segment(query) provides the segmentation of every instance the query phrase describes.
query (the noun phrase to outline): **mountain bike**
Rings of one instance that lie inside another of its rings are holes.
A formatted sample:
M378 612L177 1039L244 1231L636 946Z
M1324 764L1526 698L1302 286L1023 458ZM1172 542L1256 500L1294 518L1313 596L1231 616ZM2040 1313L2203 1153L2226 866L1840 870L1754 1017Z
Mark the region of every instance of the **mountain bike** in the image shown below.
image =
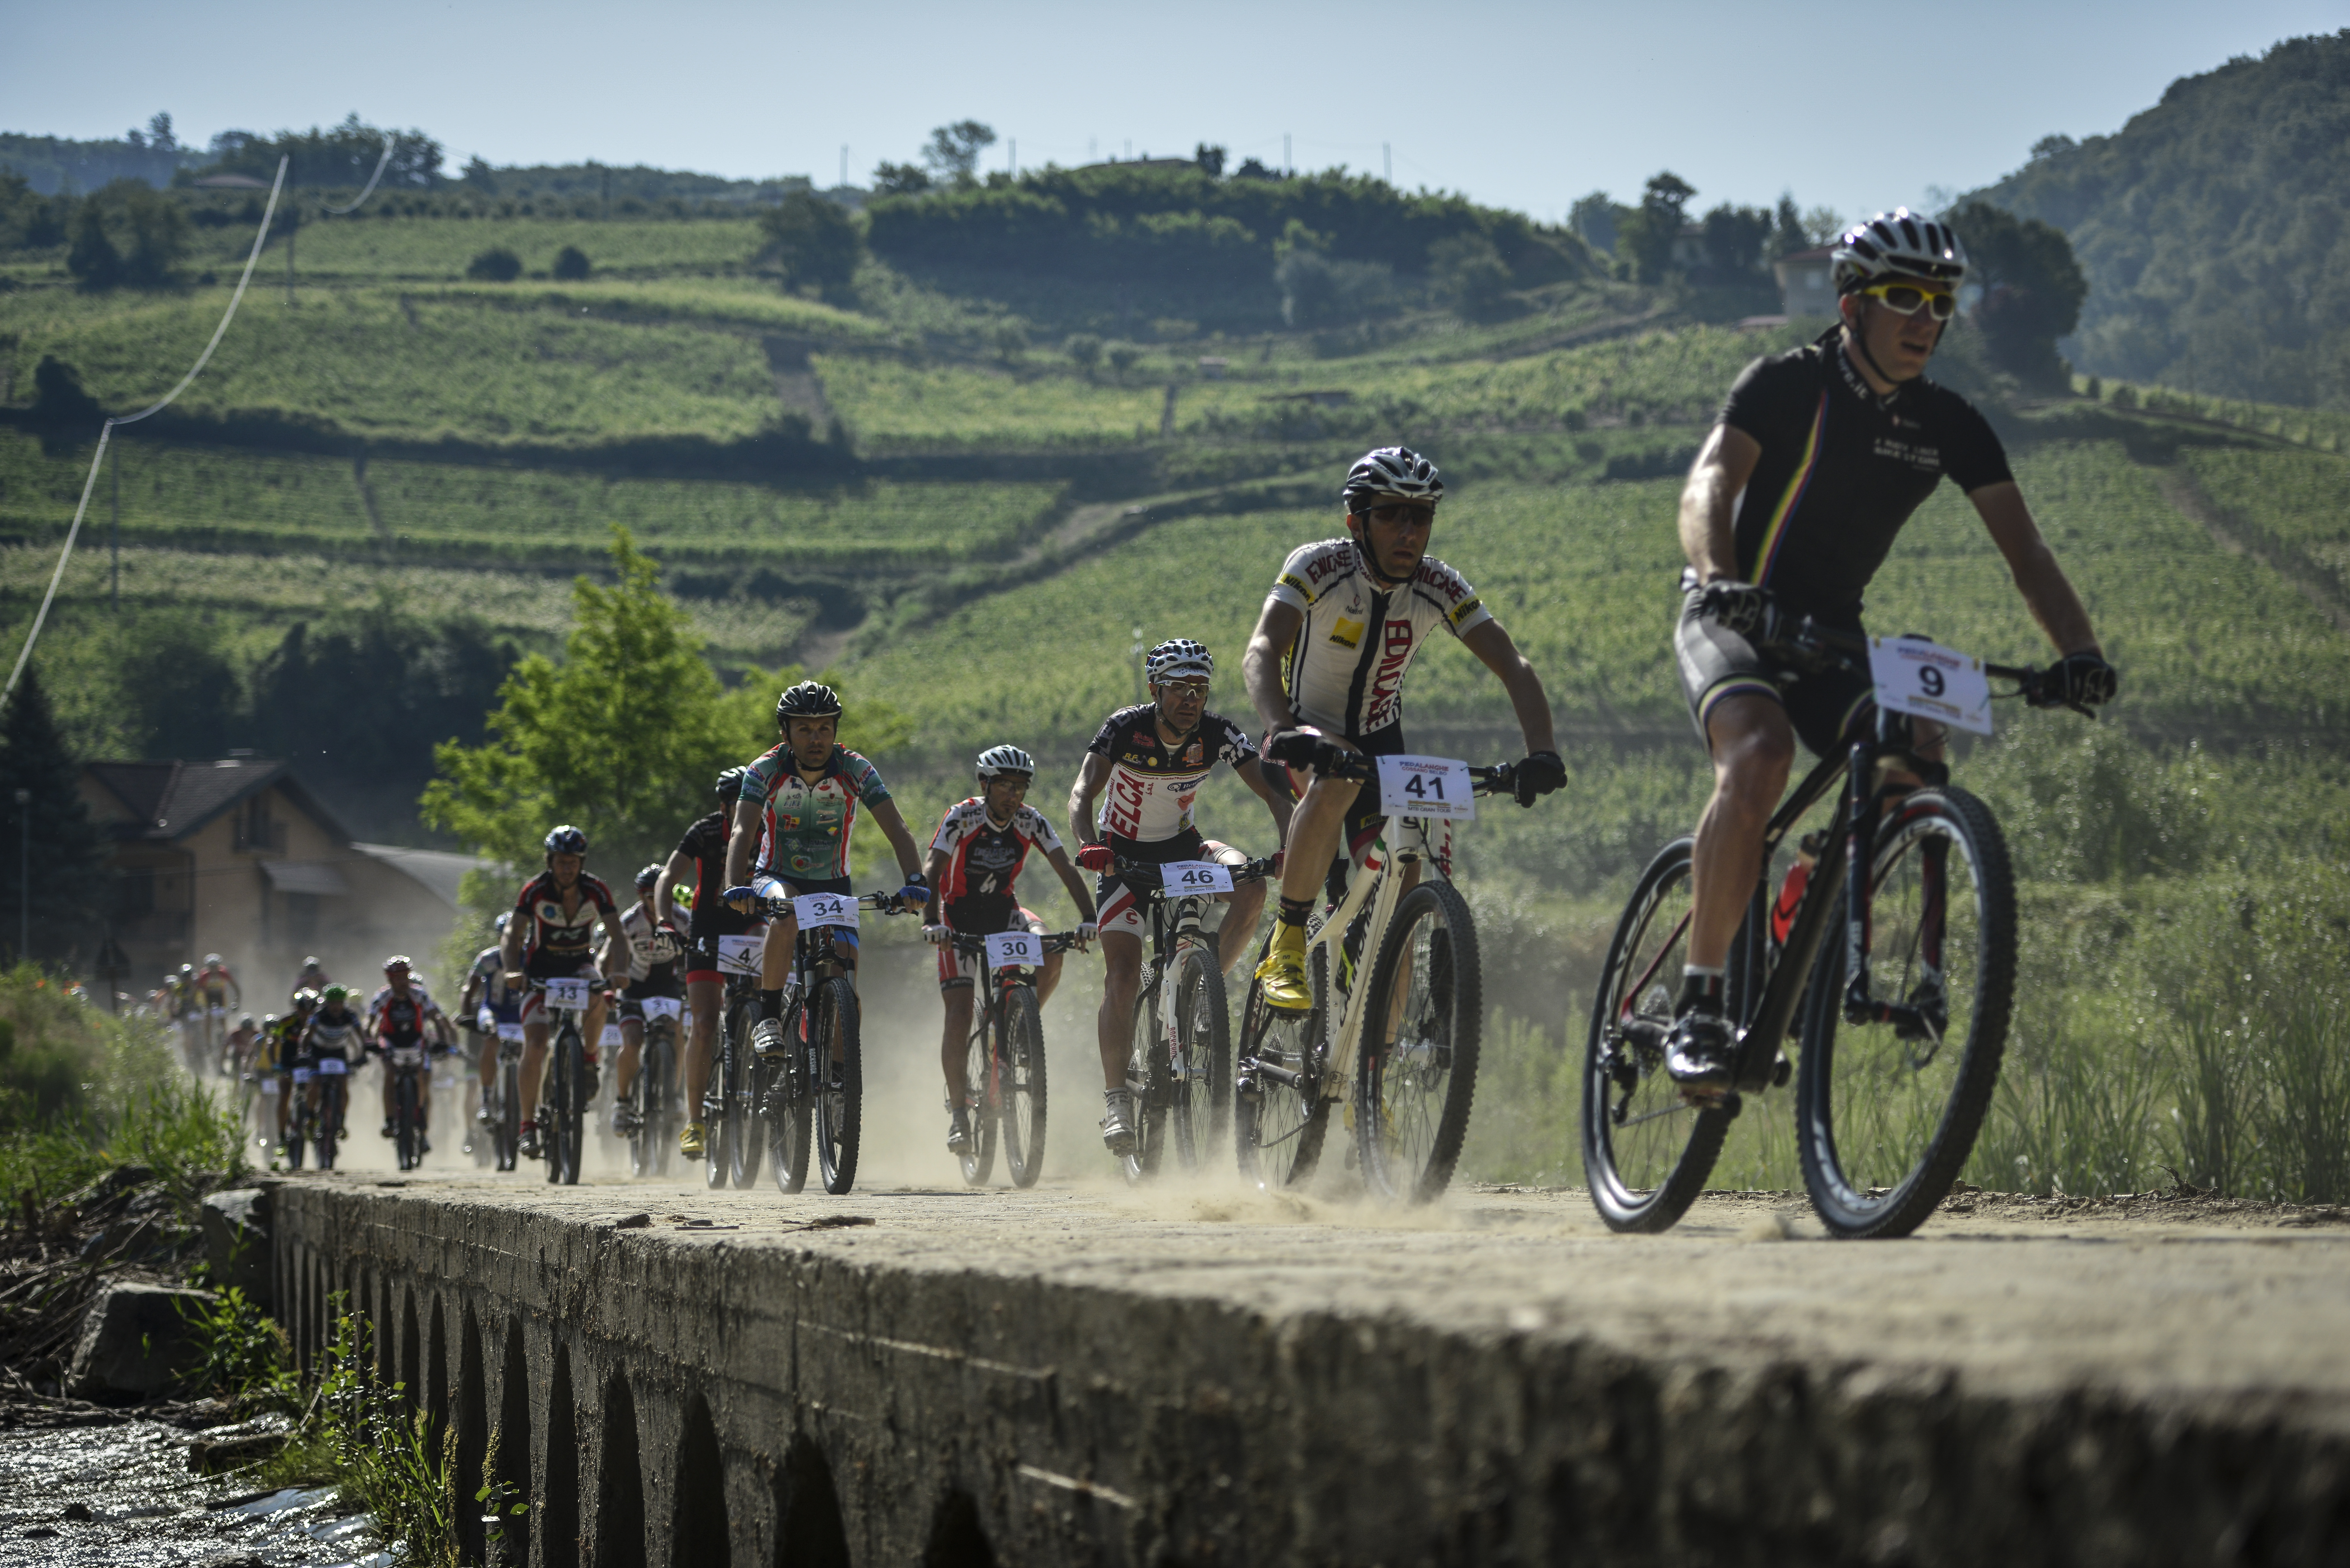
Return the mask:
M554 1020L536 1120L549 1183L575 1185L580 1179L588 1102L587 1063L580 1020L591 1005L594 993L605 989L602 978L554 977L533 982L533 988L544 995L543 1006Z
M400 1170L412 1170L421 1164L423 1154L424 1128L421 1113L429 1084L426 1048L420 1044L411 1045L393 1045L384 1049L385 1072L391 1075L395 1152Z
M290 1166L299 1168L302 1145L307 1137L315 1154L317 1166L321 1170L332 1170L344 1130L348 1090L348 1063L338 1054L322 1054L313 1071L318 1104L310 1107L307 1095L297 1102L296 1114L300 1119L291 1130Z
M632 1173L639 1178L667 1174L681 1107L677 1092L677 1045L683 1004L678 998L648 997L639 1002L644 1020L637 1073L626 1102L629 1125L628 1138Z
M1687 1101L1665 1070L1690 928L1691 838L1669 843L1646 867L1614 934L1596 994L1584 1072L1583 1152L1591 1195L1604 1220L1616 1231L1658 1232L1675 1223L1704 1185L1744 1096L1787 1082L1783 1041L1801 1033L1795 1106L1799 1162L1814 1208L1831 1235L1853 1238L1906 1236L1936 1209L1970 1156L1998 1079L2017 965L2015 898L2008 849L1993 815L1977 797L1947 783L1947 767L1916 755L1913 722L1880 689L1874 732L1817 764L1768 821L1762 874L1734 940L1726 976L1725 1012L1736 1033L1733 1091L1715 1106ZM1870 640L1775 616L1755 646L1795 671L1869 669ZM1981 663L1981 700L2022 696L2032 706L2060 706L2038 669ZM1804 836L1775 900L1769 893L1771 858L1797 825L1842 782L1828 827ZM1993 694L1990 680L2016 682L2015 690Z
M1243 1179L1264 1190L1302 1186L1317 1168L1332 1105L1343 1104L1355 1137L1355 1155L1368 1189L1390 1201L1428 1202L1448 1188L1466 1132L1473 1098L1482 1023L1481 954L1469 906L1451 885L1450 818L1390 815L1348 882L1344 899L1308 920L1307 967L1313 1006L1303 1012L1273 1009L1253 981L1245 1002L1236 1078L1235 1147ZM1384 759L1416 766L1400 788L1419 805L1459 814L1479 795L1512 793L1513 764L1475 768L1450 759ZM1381 761L1316 742L1295 757L1322 774L1379 788ZM1368 985L1359 983L1359 962L1372 954Z
M1263 858L1231 867L1216 861L1116 862L1114 872L1149 917L1150 952L1139 979L1126 1078L1135 1112L1135 1145L1120 1162L1128 1181L1140 1182L1162 1170L1170 1149L1180 1169L1196 1170L1224 1134L1231 1107L1232 1054L1228 1002L1216 936L1205 924L1214 894L1270 875L1274 861Z
M717 969L726 979L710 1075L702 1103L705 1130L705 1176L708 1188L723 1188L731 1179L737 1188L748 1188L756 1178L763 1143L758 1128L761 1082L750 1038L757 1019L757 995L764 936L756 932L717 938Z
M756 1075L768 1147L778 1188L789 1194L804 1189L812 1146L826 1191L837 1196L852 1189L860 1147L862 1083L859 1002L849 975L824 972L834 965L836 932L856 929L858 912L870 908L890 915L899 908L895 892L860 896L821 894L760 900L769 918L795 913L797 924L793 979L782 1019L786 1049L779 1060L761 1063Z
M1048 954L1068 950L1077 943L1075 931L1038 935L1023 929L993 938L956 933L950 939L955 950L989 966L975 1002L967 1049L966 1112L972 1145L960 1158L967 1184L984 1185L991 1173L1000 1132L1007 1173L1017 1188L1034 1187L1042 1173L1046 1125L1047 1067L1035 982L1035 963Z

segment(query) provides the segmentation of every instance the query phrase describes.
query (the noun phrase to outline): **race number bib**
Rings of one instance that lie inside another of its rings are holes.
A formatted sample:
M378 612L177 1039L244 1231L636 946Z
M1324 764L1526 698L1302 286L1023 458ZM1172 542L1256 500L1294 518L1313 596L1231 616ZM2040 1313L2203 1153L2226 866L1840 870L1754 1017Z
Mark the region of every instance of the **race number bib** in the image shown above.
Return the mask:
M1388 815L1429 818L1474 819L1476 812L1472 780L1466 762L1438 757L1405 754L1378 758L1381 811Z
M1035 932L1023 930L989 934L984 939L985 957L989 969L1021 966L1031 967L1040 965L1045 960L1043 938Z
M803 929L816 927L857 928L858 924L858 905L854 896L825 893L797 896L792 901L795 918Z
M1230 868L1220 862L1194 860L1168 863L1161 867L1164 890L1170 898L1232 891L1233 888Z
M608 1023L603 1028L600 1043L601 1047L619 1049L624 1043L621 1030L619 1024Z
M639 1003L644 1018L649 1023L666 1018L680 1018L682 1012L682 1002L675 998L645 998Z
M1987 735L1992 732L1990 685L1980 660L1918 638L1888 639L1870 638L1870 662L1877 705L1886 711L1908 713Z
M590 989L588 981L577 978L554 978L545 981L546 1006L554 1009L584 1012L590 1004Z
M522 1043L525 1038L524 1025L519 1023L500 1022L496 1025L496 1035L501 1042Z
M761 957L764 940L759 936L721 936L717 940L718 968L723 973L755 977L761 973Z
M348 1059L338 1054L323 1055L317 1060L315 1070L318 1075L332 1076L347 1075L348 1072Z

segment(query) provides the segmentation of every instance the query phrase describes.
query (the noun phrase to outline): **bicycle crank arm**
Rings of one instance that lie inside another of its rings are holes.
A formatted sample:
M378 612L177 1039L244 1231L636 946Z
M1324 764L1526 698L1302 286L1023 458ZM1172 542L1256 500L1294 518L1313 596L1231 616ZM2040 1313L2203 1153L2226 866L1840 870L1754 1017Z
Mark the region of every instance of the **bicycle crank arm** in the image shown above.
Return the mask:
M1245 1075L1253 1079L1265 1080L1303 1092L1312 1086L1309 1075L1267 1063L1260 1062L1248 1070Z

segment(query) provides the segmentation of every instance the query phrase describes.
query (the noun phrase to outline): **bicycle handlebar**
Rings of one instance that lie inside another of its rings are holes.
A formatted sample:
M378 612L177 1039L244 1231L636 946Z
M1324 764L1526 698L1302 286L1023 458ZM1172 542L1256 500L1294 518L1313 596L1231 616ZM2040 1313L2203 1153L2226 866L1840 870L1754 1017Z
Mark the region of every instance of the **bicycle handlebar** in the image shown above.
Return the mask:
M1266 752L1270 760L1286 764L1306 766L1319 775L1363 784L1376 781L1378 758L1345 749L1320 736L1287 735ZM1514 790L1514 763L1505 763L1487 767L1472 766L1467 769L1473 782L1474 794L1512 794Z
M1813 616L1791 617L1773 607L1767 610L1764 624L1750 640L1759 651L1800 669L1815 670L1832 666L1849 670L1864 667L1870 651L1870 639L1819 624ZM2017 682L2018 691L2002 695L2022 698L2028 706L2042 709L2064 707L2095 721L2098 716L2092 707L2065 698L2057 668L2006 665L1985 660L1981 667L1988 677Z
M906 912L899 905L898 893L886 891L855 897L853 901L859 909L877 909L886 917ZM793 899L771 898L754 898L754 913L771 919L779 919L794 915Z
M1270 857L1250 860L1229 868L1234 884L1263 879L1274 875L1274 861ZM1153 878L1162 873L1165 863L1158 862L1117 860L1113 862L1112 875L1123 880L1132 875ZM1163 892L1163 880L1160 885L1147 889L1133 888L1137 891Z

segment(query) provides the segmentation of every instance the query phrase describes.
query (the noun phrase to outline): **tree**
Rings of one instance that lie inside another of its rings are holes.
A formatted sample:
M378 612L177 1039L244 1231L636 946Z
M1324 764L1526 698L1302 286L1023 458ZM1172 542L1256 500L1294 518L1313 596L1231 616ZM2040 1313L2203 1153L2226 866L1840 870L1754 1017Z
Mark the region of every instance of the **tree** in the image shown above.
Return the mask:
M872 175L874 190L882 194L914 195L930 192L933 183L929 173L919 165L892 163L885 161L877 166Z
M1121 382L1125 374L1141 358L1141 349L1133 344L1121 341L1110 343L1105 347L1104 356Z
M161 287L171 284L189 244L189 225L182 202L135 181L116 182L109 190L119 189L125 215L132 234L132 245L121 270L126 281L141 287Z
M793 192L760 220L767 238L766 253L781 265L787 287L813 285L828 295L849 287L864 251L864 238L854 215L839 204L808 192Z
M1430 276L1439 295L1456 314L1471 320L1486 318L1495 312L1513 281L1510 270L1491 241L1482 234L1465 234L1438 241L1430 247Z
M920 156L935 179L959 184L972 182L980 155L998 139L992 128L977 120L968 119L934 129Z
M470 158L463 171L462 178L464 183L485 193L495 194L499 189L494 168L477 153Z
M521 275L523 265L517 254L508 247L494 246L480 253L467 265L466 275L470 279L500 283L511 282Z
M1773 261L1810 247L1811 243L1800 212L1791 192L1783 192L1775 208L1773 228L1765 247L1766 257Z
M1616 254L1621 223L1631 215L1631 210L1616 203L1606 192L1594 192L1572 203L1568 216L1568 226L1595 250L1606 254Z
M2056 352L2055 341L2074 330L2089 287L2064 234L2036 219L2020 218L1986 202L1973 200L1952 211L1947 219L1961 236L1970 255L1969 281L1983 290L1973 313L1993 362L2035 389L2059 391L2070 388L2070 369Z
M559 821L575 823L588 832L598 864L617 877L667 854L683 826L702 813L716 774L760 754L776 737L772 703L799 671L752 672L732 692L722 690L687 612L660 588L658 564L638 551L628 531L616 525L610 552L618 581L608 588L582 576L574 587L574 622L561 664L536 654L524 659L500 688L500 705L486 719L490 739L478 748L450 742L435 749L439 774L421 798L423 819L513 868L537 865L546 831ZM906 741L911 727L886 704L847 702L841 742L869 753L884 752Z
M551 274L554 278L566 281L582 281L589 276L591 269L590 261L584 252L575 246L566 245L558 253L551 267Z
M83 389L74 366L46 353L36 367L34 377L36 395L32 411L33 421L45 428L60 431L93 431L105 414L102 405Z
M1765 245L1773 234L1773 215L1764 209L1737 207L1725 203L1706 213L1700 224L1708 266L1714 282L1746 281L1756 275Z
M7 811L9 833L0 836L0 947L16 952L23 888L35 891L38 917L32 924L30 950L16 954L54 963L67 961L96 937L105 909L104 842L89 818L78 786L78 766L64 746L36 666L28 666L0 719L0 810ZM16 790L27 792L29 801L21 808L15 803Z
M1639 207L1619 224L1617 254L1629 258L1640 281L1659 282L1673 270L1673 246L1687 224L1685 207L1697 191L1669 171L1661 171L1647 182Z
M81 202L73 222L71 246L67 258L68 270L86 290L102 290L114 287L122 280L123 265L121 254L108 234L98 202L94 196Z
M1221 178L1227 160L1227 150L1223 145L1201 143L1196 145L1194 160L1198 166L1211 178Z
M1081 369L1089 371L1100 361L1103 350L1103 340L1096 335L1081 333L1069 336L1064 342L1063 348L1067 357Z

